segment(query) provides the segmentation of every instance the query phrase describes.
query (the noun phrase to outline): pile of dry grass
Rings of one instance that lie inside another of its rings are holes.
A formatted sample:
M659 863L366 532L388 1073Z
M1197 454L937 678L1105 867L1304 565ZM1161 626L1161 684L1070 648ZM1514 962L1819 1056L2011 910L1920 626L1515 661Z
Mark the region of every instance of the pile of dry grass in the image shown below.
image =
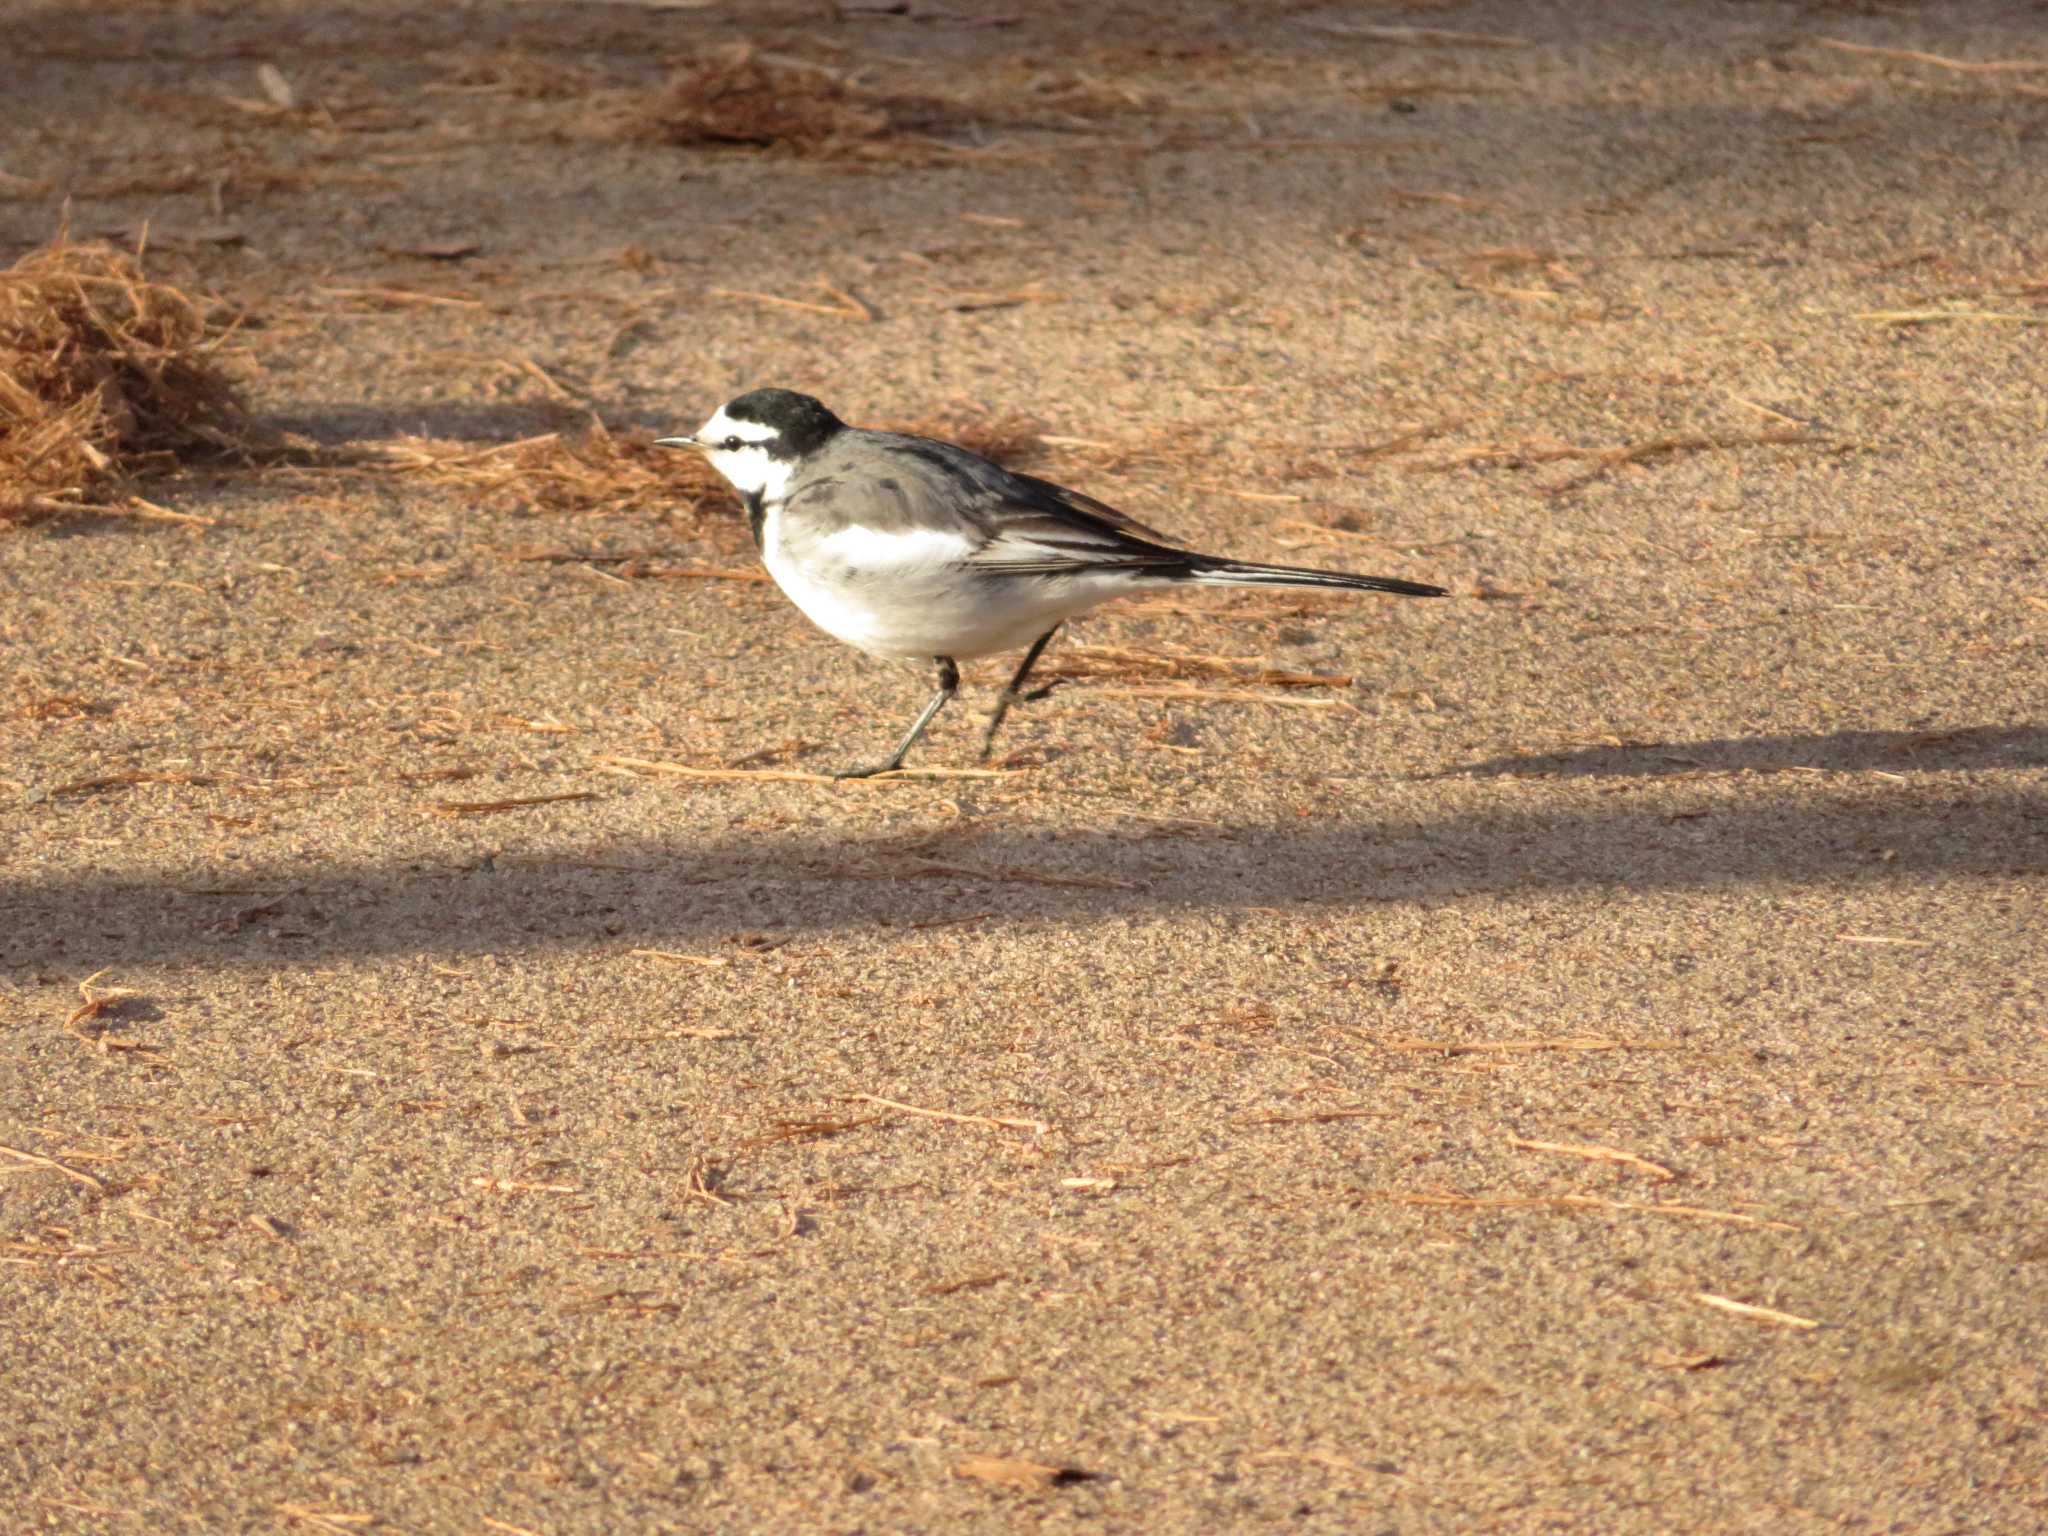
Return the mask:
M0 273L0 523L22 523L83 511L118 512L126 509L98 501L131 477L168 468L187 457L242 453L267 444L216 361L235 325L205 300L144 276L140 257L100 244L74 245L61 240Z
M855 85L839 71L739 44L675 69L664 86L646 97L629 92L613 110L600 114L607 134L691 147L720 145L768 149L806 158L893 159L929 154L947 147L928 137L959 115L934 99L879 93Z
M648 141L689 148L728 147L761 150L800 158L924 165L964 155L978 158L1026 151L987 142L989 136L1034 131L1073 133L1118 117L1161 114L1171 98L1167 92L1137 90L1125 81L1028 64L980 80L975 90L941 96L884 88L858 73L741 43L698 56L676 67L663 85L652 90L624 87L590 93L569 132L603 138Z

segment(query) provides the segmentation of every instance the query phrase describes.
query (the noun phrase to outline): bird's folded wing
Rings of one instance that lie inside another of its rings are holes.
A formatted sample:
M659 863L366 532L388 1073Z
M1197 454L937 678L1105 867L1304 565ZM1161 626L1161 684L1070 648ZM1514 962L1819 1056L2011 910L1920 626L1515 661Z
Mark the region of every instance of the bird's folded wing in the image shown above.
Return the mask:
M972 568L1018 574L1044 574L1088 569L1161 567L1186 563L1187 555L1168 546L1162 535L1093 498L1033 477L1011 474L1012 493L978 509L983 542L964 562Z
M900 434L860 433L838 457L828 454L787 498L786 511L820 541L879 538L922 551L950 545L948 557L983 573L1048 574L1107 568L1139 569L1185 565L1188 555L1171 547L1162 535L1095 499L1045 480L1014 472L956 446Z

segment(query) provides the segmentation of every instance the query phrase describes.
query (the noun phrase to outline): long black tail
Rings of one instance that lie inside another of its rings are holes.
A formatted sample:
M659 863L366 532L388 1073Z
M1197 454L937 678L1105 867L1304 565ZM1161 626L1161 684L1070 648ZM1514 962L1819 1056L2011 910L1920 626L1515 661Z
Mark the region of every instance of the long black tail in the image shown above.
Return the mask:
M1449 595L1446 588L1394 578L1204 558L1192 563L1188 578L1200 583L1233 586L1288 586L1364 590L1416 597L1436 597Z

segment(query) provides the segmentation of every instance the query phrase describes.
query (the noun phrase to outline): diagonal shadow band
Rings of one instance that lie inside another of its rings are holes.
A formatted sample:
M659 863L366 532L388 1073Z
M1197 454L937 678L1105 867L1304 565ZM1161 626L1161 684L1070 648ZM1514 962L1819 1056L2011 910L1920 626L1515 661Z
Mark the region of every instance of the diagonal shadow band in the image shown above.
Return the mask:
M1861 731L1729 738L1702 741L1610 743L1569 751L1511 755L1448 768L1433 777L1484 776L1545 777L1648 777L1712 771L1778 772L1807 769L1835 772L1915 772L2048 767L2048 726L2027 724L1924 731Z
M750 928L811 937L945 922L973 914L998 923L1267 908L1332 914L1384 902L1436 906L1465 897L1596 891L1616 894L1830 885L1842 888L2048 876L2048 791L1922 782L1842 793L1825 787L1734 802L1660 795L1566 809L1493 809L1397 822L1304 823L1132 834L1099 830L1055 834L1004 824L935 854L929 838L773 833L682 842L632 840L552 849L513 861L439 864L398 854L385 861L0 880L0 974L80 974L107 966L153 964L253 966L405 955L712 944ZM2022 931L2035 919L2007 911Z

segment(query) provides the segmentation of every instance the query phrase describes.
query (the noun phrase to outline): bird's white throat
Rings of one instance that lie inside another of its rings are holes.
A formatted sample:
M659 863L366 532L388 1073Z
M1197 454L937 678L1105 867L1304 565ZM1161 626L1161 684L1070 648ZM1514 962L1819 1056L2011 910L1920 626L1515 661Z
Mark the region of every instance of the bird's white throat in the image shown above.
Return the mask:
M746 446L735 450L715 449L707 455L710 462L743 496L760 496L765 502L773 504L783 501L795 466L792 462L773 458L765 447Z

